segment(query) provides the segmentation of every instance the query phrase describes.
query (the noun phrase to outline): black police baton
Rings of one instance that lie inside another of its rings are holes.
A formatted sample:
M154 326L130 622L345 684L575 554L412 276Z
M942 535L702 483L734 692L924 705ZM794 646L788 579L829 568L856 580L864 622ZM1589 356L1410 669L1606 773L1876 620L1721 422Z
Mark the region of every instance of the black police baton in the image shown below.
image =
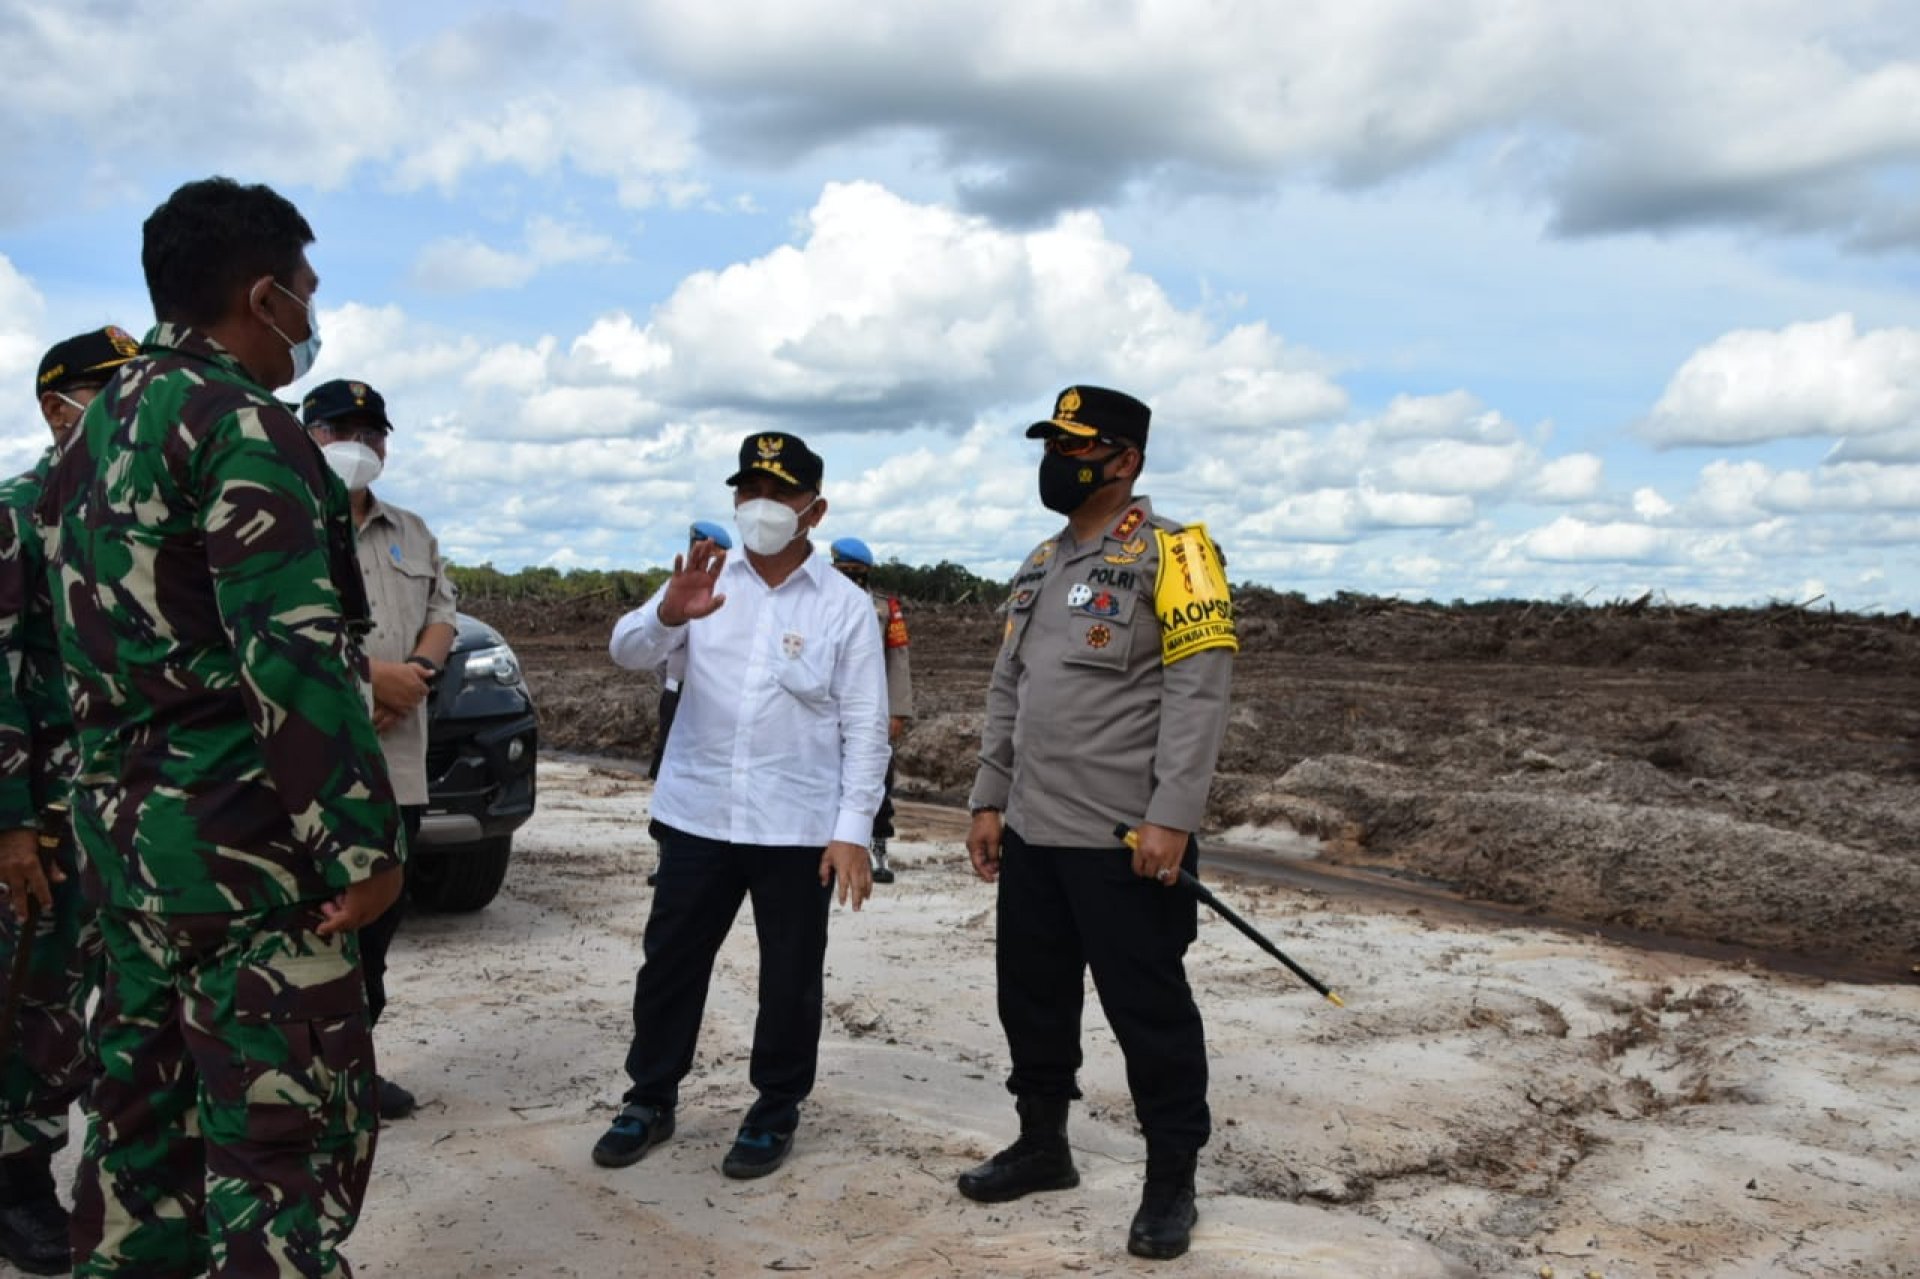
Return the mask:
M1314 990L1337 1007L1345 1007L1341 997L1295 962L1241 916L1221 901L1188 871L1182 868L1178 871L1178 882L1227 922L1280 962ZM1128 848L1137 850L1138 837L1136 832L1121 822L1115 826L1114 833Z

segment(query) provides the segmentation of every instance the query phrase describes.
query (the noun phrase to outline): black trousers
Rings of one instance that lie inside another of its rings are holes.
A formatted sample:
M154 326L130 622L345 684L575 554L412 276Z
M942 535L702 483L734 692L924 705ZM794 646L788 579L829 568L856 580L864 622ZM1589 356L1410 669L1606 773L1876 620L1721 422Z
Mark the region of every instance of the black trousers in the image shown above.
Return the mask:
M389 947L399 928L407 906L405 889L388 910L372 923L361 929L359 934L364 978L371 1024L377 1022L388 1000L384 979ZM404 805L400 808L410 860L415 847L425 805Z
M744 899L751 897L760 952L758 1009L750 1063L750 1079L758 1094L743 1123L785 1133L797 1126L800 1105L814 1085L823 1012L823 969L832 886L819 883L818 868L824 848L745 845L700 838L655 822L649 827L662 852L643 943L644 961L635 981L634 1034L625 1065L633 1084L624 1097L627 1102L670 1108L678 1103L678 1086L691 1069L715 959Z
M876 839L891 839L895 833L892 794L895 777L895 767L891 756L884 775L882 801L876 813L871 835Z
M1069 1100L1081 1097L1075 1077L1083 1059L1080 1039L1085 973L1091 970L1096 990L1125 1058L1127 1078L1139 1123L1149 1142L1196 1151L1210 1138L1207 1059L1202 1021L1184 973L1184 954L1197 933L1197 902L1191 894L1132 874L1130 851L1123 847L1069 848L1032 846L1009 828L1004 834L997 904L997 1004L1013 1062L1007 1088L1017 1096ZM1184 866L1197 868L1197 844L1190 842Z
M649 761L648 778L657 781L667 742L676 714L681 692L679 688L663 688L657 704L657 728L655 744Z

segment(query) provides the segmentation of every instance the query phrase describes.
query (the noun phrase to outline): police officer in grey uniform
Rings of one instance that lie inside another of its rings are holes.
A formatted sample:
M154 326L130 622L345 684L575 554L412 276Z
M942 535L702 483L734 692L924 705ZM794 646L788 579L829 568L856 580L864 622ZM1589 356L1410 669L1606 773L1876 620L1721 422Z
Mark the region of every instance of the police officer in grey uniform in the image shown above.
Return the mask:
M1021 1123L1018 1141L958 1178L961 1193L979 1202L999 1202L1079 1184L1065 1132L1069 1105L1076 1097L1084 975L1088 968L1126 1061L1129 1086L1148 1149L1146 1183L1129 1232L1128 1251L1146 1257L1178 1257L1191 1242L1197 1153L1211 1135L1203 1026L1184 973L1183 955L1196 934L1197 902L1176 886L1179 869L1197 867L1195 840L1228 714L1231 656L1237 647L1223 571L1206 532L1159 517L1132 489L1143 465L1150 413L1146 405L1117 391L1079 385L1061 393L1052 416L1026 431L1046 444L1040 471L1040 500L1069 523L1025 559L1012 584L1002 644L991 681L980 762L971 794L970 858L979 876L997 884L998 1009L1013 1063L1008 1081ZM1131 850L1114 835L1120 823L1137 837Z
M834 567L869 594L882 633L889 723L889 746L896 745L913 717L909 635L900 599L870 588L870 575L875 562L870 548L858 537L843 537L831 542L830 553ZM875 818L870 847L874 883L891 884L896 877L889 863L888 842L895 833L892 794L895 776L895 759L890 756L883 786L882 802Z

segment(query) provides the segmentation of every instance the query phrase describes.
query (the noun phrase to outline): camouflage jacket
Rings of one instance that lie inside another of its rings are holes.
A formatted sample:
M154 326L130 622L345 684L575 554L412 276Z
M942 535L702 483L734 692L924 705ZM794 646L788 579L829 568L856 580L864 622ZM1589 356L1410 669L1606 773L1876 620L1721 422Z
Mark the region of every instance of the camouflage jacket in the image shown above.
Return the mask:
M45 551L32 517L54 460L51 448L31 470L0 485L0 650L6 657L5 691L0 693L0 830L33 826L37 813L49 803L64 798L74 759L72 721L53 622Z
M152 912L235 912L326 898L401 861L399 818L372 721L361 638L371 624L356 561L347 495L295 418L213 340L192 328L162 324L96 400L54 471L37 513L57 582L55 618L79 738L73 826L87 865L89 894L104 904Z

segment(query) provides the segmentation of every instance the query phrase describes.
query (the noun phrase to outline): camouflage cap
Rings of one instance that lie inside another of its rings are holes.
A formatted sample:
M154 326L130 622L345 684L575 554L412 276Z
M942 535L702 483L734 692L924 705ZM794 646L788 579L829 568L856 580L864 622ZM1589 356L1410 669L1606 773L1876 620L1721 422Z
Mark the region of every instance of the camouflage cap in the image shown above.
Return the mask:
M118 326L110 325L62 340L48 350L40 363L36 378L35 397L50 392L61 392L76 386L104 383L117 368L136 357L140 349L139 342Z

